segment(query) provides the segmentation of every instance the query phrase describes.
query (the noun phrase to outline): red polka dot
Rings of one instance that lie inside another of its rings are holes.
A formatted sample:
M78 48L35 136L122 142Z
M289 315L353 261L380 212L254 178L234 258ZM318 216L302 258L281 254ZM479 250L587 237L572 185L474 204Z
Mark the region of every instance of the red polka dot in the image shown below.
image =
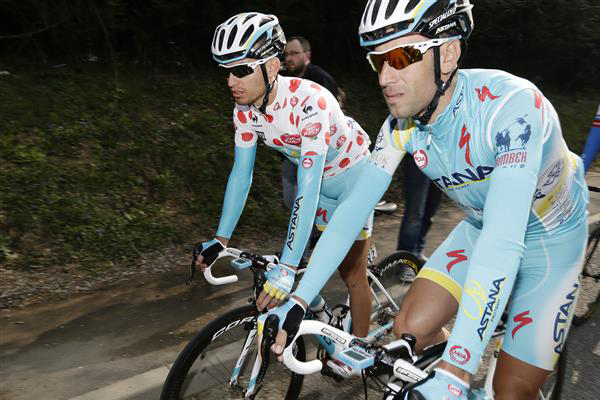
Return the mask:
M249 111L249 115L248 113L249 119L252 119L252 111Z
M301 83L302 82L298 79L292 79L290 82L289 90L293 93L294 92L297 90Z
M330 138L331 136L329 132L326 132L325 135L325 141L327 145L330 143Z
M324 172L332 169L332 167L330 166L328 166L324 168Z
M364 143L364 139L360 136L357 136L356 140L358 144L358 145L362 145Z
M299 114L296 118L295 124L297 128L299 124L299 116L300 118Z
M317 155L317 153L313 151L308 151L308 152L303 155L306 156L312 156Z
M268 114L266 114L265 117L268 123L272 123L273 119L273 116Z
M283 144L280 140L276 139L273 139L273 143L278 146L283 146Z
M349 152L351 149L353 143L354 142L350 141L348 146L346 152Z
M245 132L241 134L242 140L248 142L252 140L254 136L253 133L247 132Z
M238 111L238 112L237 116L240 121L240 122L244 123L248 122L247 121L246 117L242 111Z
M294 122L294 118L293 113L290 113L290 122L293 126Z
M350 159L348 158L344 158L339 164L340 167L343 168L349 164L350 163Z
M316 83L312 83L310 86L318 91L320 91L321 87L317 84Z
M320 97L317 103L320 109L325 110L327 103L326 105L326 100L322 97Z

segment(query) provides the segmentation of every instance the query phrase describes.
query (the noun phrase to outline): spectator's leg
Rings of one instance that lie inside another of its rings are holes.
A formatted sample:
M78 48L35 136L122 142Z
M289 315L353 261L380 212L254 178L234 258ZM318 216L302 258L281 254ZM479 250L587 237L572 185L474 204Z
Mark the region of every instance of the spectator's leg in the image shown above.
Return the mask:
M397 246L397 250L406 250L419 255L419 243L421 235L423 218L425 211L427 195L430 181L417 167L412 157L405 157L403 161L404 177L404 187L405 207L404 214L400 229Z
M421 233L418 245L418 252L422 254L425 244L425 239L428 232L431 226L433 221L433 217L437 211L439 207L441 200L442 196L442 192L434 183L430 181L428 190L426 203L421 229Z
M297 166L288 159L284 158L282 165L282 179L283 197L283 201L286 207L291 210L293 202L296 196L297 188Z

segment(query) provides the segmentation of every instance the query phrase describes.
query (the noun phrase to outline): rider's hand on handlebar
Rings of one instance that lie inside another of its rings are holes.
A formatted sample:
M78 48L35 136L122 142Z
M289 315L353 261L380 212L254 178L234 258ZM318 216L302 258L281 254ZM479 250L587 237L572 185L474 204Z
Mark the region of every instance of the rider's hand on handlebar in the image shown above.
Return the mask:
M266 272L265 276L267 280L262 291L258 297L256 302L258 310L262 310L266 307L269 309L273 308L279 304L291 291L295 277L295 269L283 264L278 264L276 265L272 265L270 270Z
M283 361L282 355L284 348L290 344L296 334L305 315L307 306L301 299L292 297L282 305L260 316L258 320L259 343L262 341L262 337L264 322L268 316L275 314L279 317L279 329L274 343L271 347L271 351L277 356L278 361Z
M196 260L195 265L203 271L214 263L218 257L219 253L224 250L227 243L227 239L223 238L215 238L209 241L197 244L194 249L193 256Z

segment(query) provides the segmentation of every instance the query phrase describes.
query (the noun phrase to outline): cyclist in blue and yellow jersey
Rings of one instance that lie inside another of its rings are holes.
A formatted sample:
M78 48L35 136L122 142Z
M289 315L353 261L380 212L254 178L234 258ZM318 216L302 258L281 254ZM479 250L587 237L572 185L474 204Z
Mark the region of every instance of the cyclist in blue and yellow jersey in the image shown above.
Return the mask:
M339 207L313 252L307 272L291 298L297 303L306 303L319 292L352 243L352 238L387 188L401 159L408 154L431 180L466 211L466 217L431 256L406 295L394 327L395 334L410 333L417 337L417 349L448 339L443 360L428 378L396 395L403 399L466 399L470 381L479 366L485 348L506 307L508 312L507 331L494 378L495 399L533 399L557 360L567 336L579 285L578 281L587 234L586 213L588 198L581 158L568 151L555 108L533 83L500 70L458 69L474 24L469 0L369 0L359 24L360 44L369 51L367 57L376 74L391 115L384 121L368 163L345 202ZM286 303L274 311L285 323L273 349L277 353L297 327L298 313ZM449 338L442 327L456 314L456 320Z
M323 230L339 205L344 202L357 175L367 165L370 139L357 123L343 114L335 98L327 89L311 81L279 75L280 63L279 57L287 41L275 15L250 12L233 16L216 28L212 44L212 56L222 70L234 100L233 123L235 130L235 151L234 164L228 180L220 222L214 240L199 244L195 251L200 254L195 264L204 269L213 264L228 242L242 212L251 184L258 141L281 153L297 166L298 191L295 198L279 264L267 273L268 281L257 302L260 309L273 307L288 294L294 281L295 272L304 251L314 222L319 230ZM353 333L360 336L366 335L368 329L371 303L366 271L368 245L372 227L372 213L367 213L339 269L340 273L350 292L352 313L357 315ZM314 295L311 310L322 311L323 299Z

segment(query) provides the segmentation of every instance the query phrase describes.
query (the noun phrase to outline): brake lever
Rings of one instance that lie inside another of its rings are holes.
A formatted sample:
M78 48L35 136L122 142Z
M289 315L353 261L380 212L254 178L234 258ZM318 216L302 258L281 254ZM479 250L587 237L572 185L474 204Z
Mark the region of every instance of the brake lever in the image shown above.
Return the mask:
M274 343L278 332L279 326L279 318L276 314L271 314L266 320L264 324L263 333L263 337L261 343L261 356L262 362L257 377L257 383L261 382L265 375L270 362L271 347Z

